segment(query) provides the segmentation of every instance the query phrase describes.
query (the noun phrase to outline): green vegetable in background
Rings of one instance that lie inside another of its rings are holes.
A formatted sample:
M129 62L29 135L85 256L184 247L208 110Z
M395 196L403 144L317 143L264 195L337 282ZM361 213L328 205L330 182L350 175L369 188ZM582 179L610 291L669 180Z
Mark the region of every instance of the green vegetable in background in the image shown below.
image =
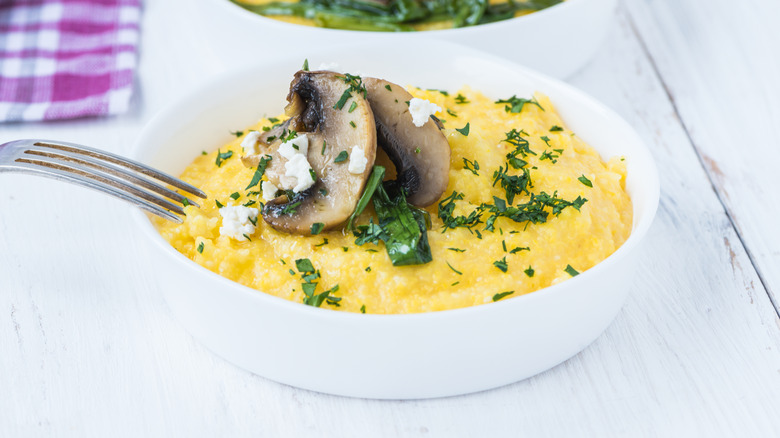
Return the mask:
M519 11L535 11L561 3L562 0L509 0L502 3L490 4L488 0L300 0L294 3L284 2L273 2L262 4L251 4L238 0L230 0L234 3L254 13L269 16L294 16L312 20L320 27L367 31L413 31L412 25L448 21L452 21L452 27L462 27L490 23L511 18Z

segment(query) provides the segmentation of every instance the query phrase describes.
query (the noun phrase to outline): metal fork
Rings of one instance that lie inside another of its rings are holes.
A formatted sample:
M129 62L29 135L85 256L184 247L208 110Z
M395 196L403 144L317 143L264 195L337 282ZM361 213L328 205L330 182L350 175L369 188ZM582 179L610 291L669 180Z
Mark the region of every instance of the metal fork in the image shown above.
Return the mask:
M176 178L135 161L106 152L76 144L56 141L28 139L0 144L0 172L18 172L48 177L73 183L95 189L129 202L153 214L178 223L182 222L180 215L184 215L183 207L187 205L200 206L185 196L160 184L163 183L201 198L206 198L205 194L199 189Z

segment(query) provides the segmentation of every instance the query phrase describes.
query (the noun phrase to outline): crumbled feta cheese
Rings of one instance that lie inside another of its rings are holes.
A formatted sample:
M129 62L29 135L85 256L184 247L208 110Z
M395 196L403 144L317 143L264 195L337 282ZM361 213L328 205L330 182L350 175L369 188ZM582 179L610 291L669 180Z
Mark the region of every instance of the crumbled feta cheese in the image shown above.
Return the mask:
M355 174L360 174L364 172L366 168L368 161L364 153L363 149L357 146L353 146L352 149L349 160L348 169L349 172Z
M297 178L297 184L291 189L297 193L307 189L315 183L310 171L312 169L306 157L302 154L295 154L292 159L285 163L285 176Z
M256 221L259 211L258 209L244 206L225 206L219 209L219 212L222 217L222 225L219 230L221 235L230 237L236 240L241 241L247 240L246 236L250 236L255 232L256 228L251 221Z
M290 178L282 178L280 181L282 188L287 190L292 189L295 193L305 190L313 185L315 181L310 172L311 167L307 159L309 140L305 133L281 144L278 150L279 154L288 160L285 164L285 172L284 177L292 177Z
M302 154L305 158L308 153L309 140L306 134L303 134L281 144L278 150L280 155L286 159L291 160L295 154Z
M259 141L261 134L257 131L250 131L241 142L241 146L244 152L244 155L253 155L257 153L257 142Z
M412 117L412 120L415 126L422 127L430 118L430 116L442 110L438 105L434 104L427 100L418 98L412 98L409 103L409 111Z
M279 189L278 187L269 181L263 181L261 186L262 190L262 195L263 199L267 202L275 199L275 194Z

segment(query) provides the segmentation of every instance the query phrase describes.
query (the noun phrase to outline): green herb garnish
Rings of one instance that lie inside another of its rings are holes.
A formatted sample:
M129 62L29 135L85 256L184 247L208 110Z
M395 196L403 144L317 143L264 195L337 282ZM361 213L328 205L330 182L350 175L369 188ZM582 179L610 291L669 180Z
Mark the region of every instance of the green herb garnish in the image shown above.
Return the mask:
M455 130L460 133L464 136L468 136L470 127L470 123L467 123L463 128L457 129Z
M536 105L540 110L545 111L541 106L536 99L531 99L519 98L514 95L511 98L499 100L494 103L499 104L506 104L505 109L506 112L516 113L520 113L525 105L528 104Z
M316 222L318 223L313 223L310 230L312 235L316 235L320 233L324 228L324 224L322 223Z
M462 159L464 163L464 169L468 170L473 174L477 176L479 176L478 170L480 169L479 164L476 160L472 161L469 160L465 158L462 158Z
M197 252L202 254L205 246L204 242L200 242L198 246L197 247Z
M570 265L567 264L567 267L563 270L566 272L571 276L573 277L579 275L579 272L574 268Z
M246 190L258 185L261 181L268 164L272 159L271 155L266 155L261 158L252 179L249 184L245 189Z
M462 272L461 272L456 269L448 262L446 262L446 263L450 269L454 272L459 275L462 275Z
M311 261L307 258L302 258L304 259L299 259L295 260L296 267L300 273L311 273L315 272L315 270Z
M222 163L233 156L233 152L234 151L230 150L224 153L221 153L218 149L218 154L217 154L215 163L217 167L221 167Z
M578 178L578 180L584 185L592 188L593 187L592 183L588 178L583 175Z
M492 298L493 302L495 302L501 299L514 293L514 291L505 291L507 292L503 292L495 294Z
M348 158L348 152L346 151L341 151L334 160L334 163L340 163L346 161Z
M508 269L508 266L506 261L506 257L505 257L500 260L495 261L494 260L493 265L503 272L506 273Z
M529 267L523 272L529 277L533 277L535 272L533 268L529 265Z
M382 166L376 166L375 164L368 179L363 193L356 206L355 210L349 218L346 225L346 229L348 232L352 230L353 222L364 210L373 196L378 186L382 184L386 169Z

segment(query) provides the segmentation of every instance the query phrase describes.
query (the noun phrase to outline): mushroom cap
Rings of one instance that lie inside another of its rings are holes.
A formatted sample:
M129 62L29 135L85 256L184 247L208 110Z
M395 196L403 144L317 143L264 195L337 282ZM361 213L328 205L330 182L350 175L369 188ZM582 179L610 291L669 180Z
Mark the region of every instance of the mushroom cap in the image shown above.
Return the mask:
M283 140L291 130L296 131L298 136L307 135L309 144L306 157L317 178L313 186L294 195L291 199L281 196L267 203L262 214L264 220L277 230L299 234L311 234L312 224L322 223L325 230L333 229L345 222L355 209L373 165L376 151L376 128L371 109L363 93L353 89L349 98L340 109L336 107L346 90L351 90L359 84L359 78L350 82L350 76L330 71L298 71L291 83L286 112L291 118L260 136L258 155L241 157L245 165L256 166L262 156L269 155L273 158L268 164L265 173L269 181L280 187L290 186L285 179L285 164L287 160L278 153ZM361 148L368 162L361 174L349 172L349 159L340 163L333 162L344 150L350 157L354 146Z
M433 117L420 127L415 126L407 103L414 97L402 86L377 78L364 78L363 82L368 92L368 98L376 124L378 146L384 150L396 168L397 177L396 181L406 190L408 203L420 207L424 207L432 204L439 200L446 189L449 181L450 146Z

